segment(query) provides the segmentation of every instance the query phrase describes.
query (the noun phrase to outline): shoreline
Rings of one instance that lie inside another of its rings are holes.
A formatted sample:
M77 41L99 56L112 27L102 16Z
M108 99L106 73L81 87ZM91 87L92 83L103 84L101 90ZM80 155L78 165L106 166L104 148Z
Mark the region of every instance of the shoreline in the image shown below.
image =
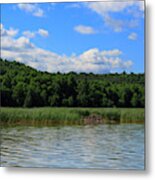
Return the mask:
M145 123L145 112L144 114L145 109L143 108L65 108L53 107L31 108L20 108L2 107L0 111L0 116L1 126L10 125L35 125L53 126L58 125L87 125L108 124L129 124L127 123L134 124L141 124Z

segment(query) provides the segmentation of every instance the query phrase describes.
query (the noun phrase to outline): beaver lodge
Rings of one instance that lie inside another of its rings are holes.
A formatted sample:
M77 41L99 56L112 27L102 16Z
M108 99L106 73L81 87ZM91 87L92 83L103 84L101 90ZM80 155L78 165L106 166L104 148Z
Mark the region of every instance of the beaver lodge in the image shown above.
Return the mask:
M101 115L96 114L92 114L84 118L84 124L88 125L91 124L103 124L107 123L112 124L119 123L118 120L108 120L104 119Z

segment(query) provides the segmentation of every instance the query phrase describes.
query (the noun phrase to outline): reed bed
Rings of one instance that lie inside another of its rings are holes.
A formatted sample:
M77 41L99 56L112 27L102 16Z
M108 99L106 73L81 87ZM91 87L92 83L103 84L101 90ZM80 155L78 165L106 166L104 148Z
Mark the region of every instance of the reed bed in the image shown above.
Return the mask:
M19 125L68 125L83 125L84 123L84 119L92 114L99 115L102 117L104 123L144 123L145 118L144 109L145 108L57 108L45 107L43 108L1 108L0 113L0 117L1 125L10 125L14 124Z

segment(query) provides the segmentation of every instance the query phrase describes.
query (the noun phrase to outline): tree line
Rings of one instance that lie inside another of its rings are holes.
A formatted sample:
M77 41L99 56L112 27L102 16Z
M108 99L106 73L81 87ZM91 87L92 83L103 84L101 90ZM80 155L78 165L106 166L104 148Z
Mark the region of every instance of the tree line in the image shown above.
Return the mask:
M1 96L1 106L20 107L41 107L45 106L58 107L144 107L145 101L145 94L144 90L145 82L145 78L144 74L137 74L133 73L127 74L126 72L120 73L104 74L82 73L78 73L72 72L65 74L59 72L55 73L51 73L38 71L30 67L18 62L14 61L12 62L5 60L0 59L0 79L1 84L0 88Z

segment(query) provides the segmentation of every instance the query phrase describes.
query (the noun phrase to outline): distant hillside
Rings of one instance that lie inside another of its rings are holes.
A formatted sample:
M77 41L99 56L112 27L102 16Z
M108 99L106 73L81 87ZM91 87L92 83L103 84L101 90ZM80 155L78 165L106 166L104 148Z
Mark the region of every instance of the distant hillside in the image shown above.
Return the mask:
M82 73L78 73L72 72L65 74L59 73L55 73L41 72L23 64L16 62L9 62L9 61L0 59L0 75L1 85L0 89L1 93L1 105L4 106L22 107L55 106L62 107L60 106L69 107L144 107L144 84L145 79L144 74L133 74L135 73L128 74L124 73L120 74L116 73L112 74L98 74L88 73L90 74Z

